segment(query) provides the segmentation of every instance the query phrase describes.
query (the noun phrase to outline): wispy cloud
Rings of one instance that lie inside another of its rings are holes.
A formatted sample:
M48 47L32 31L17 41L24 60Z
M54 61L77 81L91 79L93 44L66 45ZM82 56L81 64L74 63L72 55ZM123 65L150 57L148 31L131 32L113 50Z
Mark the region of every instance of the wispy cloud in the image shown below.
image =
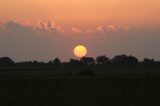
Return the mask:
M79 28L75 27L68 28L69 30L66 29L62 26L58 24L53 21L49 21L45 22L39 20L35 22L26 21L25 23L22 23L11 21L4 23L0 23L0 56L8 56L13 57L17 60L25 60L29 59L30 60L35 59L44 60L48 60L57 56L64 58L62 59L67 59L71 57L74 57L72 51L73 47L78 44L83 44L87 46L89 50L89 55L94 56L104 54L111 56L118 54L125 53L132 54L139 57L151 57L160 58L160 51L158 48L160 36L160 32L158 28L144 28L143 30L139 28L135 28L130 26L124 25L123 26L119 25L100 25L94 28L87 29L83 30Z
M57 34L62 34L66 35L67 34L71 36L74 34L78 34L85 35L87 34L92 35L102 34L103 35L113 33L115 34L121 32L127 32L131 31L132 27L128 26L119 26L110 24L108 25L100 25L92 29L87 29L83 30L79 28L75 27L68 28L71 30L67 30L60 25L53 21L50 21L44 22L40 20L35 21L37 22L32 22L28 21L21 23L16 22L12 21L6 23L0 24L0 28L2 31L2 27L4 29L10 30L11 29L14 31L20 30L21 32L28 29L33 30L39 32L50 32L54 34L59 33Z

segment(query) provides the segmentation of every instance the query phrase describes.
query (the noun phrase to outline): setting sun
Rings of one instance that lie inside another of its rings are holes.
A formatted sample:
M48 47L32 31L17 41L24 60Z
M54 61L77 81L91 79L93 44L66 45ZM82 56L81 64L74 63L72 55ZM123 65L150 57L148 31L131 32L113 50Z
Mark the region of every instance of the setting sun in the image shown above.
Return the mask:
M79 45L75 47L74 50L74 55L80 58L86 56L87 54L87 48L86 47L82 45Z

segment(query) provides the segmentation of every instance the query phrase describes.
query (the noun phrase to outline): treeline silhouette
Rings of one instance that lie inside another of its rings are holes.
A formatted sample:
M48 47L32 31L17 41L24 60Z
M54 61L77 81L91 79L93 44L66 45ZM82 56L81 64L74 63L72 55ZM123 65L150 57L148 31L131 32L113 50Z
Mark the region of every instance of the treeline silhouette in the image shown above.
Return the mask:
M20 62L16 62L10 58L8 57L1 57L0 60L0 66L53 66L57 67L64 66L98 66L115 65L160 65L160 61L156 61L153 59L145 58L141 61L136 58L135 56L122 54L123 55L117 55L113 58L110 58L104 55L96 57L95 59L92 57L83 57L79 60L74 59L70 59L70 61L68 62L63 62L58 58L56 58L48 62L41 62L34 60L36 61L28 61Z

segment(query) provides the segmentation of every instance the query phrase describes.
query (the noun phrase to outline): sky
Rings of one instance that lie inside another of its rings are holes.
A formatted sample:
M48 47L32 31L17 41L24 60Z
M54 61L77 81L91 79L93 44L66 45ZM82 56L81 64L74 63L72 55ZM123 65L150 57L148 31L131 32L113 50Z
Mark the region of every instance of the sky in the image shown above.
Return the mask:
M95 57L99 55L105 55L109 57L112 57L119 54L130 54L142 59L145 57L160 59L160 51L159 47L160 43L160 0L94 0L0 0L0 57L7 56L12 57L15 61L33 60L37 60L46 61L58 57L66 62L70 58L76 58L73 53L73 48L77 45L81 44L86 46L88 50L88 55L86 56L91 56Z

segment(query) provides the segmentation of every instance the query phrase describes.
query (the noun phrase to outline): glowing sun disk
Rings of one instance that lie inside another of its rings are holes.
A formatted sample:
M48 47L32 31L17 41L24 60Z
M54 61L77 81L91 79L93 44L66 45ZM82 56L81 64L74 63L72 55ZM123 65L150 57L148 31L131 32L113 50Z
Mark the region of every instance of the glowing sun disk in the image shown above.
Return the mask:
M75 47L74 50L74 55L80 58L86 56L87 54L87 48L86 47L82 45L79 45Z

